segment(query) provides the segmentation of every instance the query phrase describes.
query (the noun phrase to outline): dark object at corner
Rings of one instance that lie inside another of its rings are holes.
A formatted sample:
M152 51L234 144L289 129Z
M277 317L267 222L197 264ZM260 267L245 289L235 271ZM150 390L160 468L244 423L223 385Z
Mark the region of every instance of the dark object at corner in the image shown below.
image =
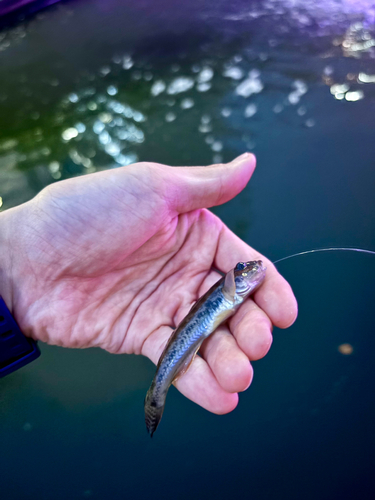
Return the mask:
M27 15L32 14L41 9L58 2L60 0L2 0L0 3L0 17L4 16L8 16L10 14L18 14Z
M34 360L40 356L40 351L35 341L23 335L1 296L0 297L0 378L5 376L22 367Z

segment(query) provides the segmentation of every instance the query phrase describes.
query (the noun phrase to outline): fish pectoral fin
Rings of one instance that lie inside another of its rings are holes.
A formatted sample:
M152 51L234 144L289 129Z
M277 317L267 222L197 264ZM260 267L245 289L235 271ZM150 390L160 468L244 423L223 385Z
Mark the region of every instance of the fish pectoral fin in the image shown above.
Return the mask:
M187 357L182 368L178 373L172 382L174 386L175 384L175 382L183 375L187 372L191 365L201 345L201 342L194 352Z
M236 289L234 272L234 268L226 274L223 287L222 292L225 298L231 301L234 301L235 297Z

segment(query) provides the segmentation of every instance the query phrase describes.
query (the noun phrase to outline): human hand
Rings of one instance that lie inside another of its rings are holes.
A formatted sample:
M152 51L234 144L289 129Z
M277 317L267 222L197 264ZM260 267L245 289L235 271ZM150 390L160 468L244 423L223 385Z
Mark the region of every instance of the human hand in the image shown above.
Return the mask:
M205 167L179 168L150 163L142 163L59 182L49 186L28 203L2 213L0 217L1 240L0 245L1 262L0 290L23 332L37 340L67 347L100 347L114 353L133 353L146 355L156 364L174 327L182 320L193 304L220 276L213 268L226 272L239 261L262 259L267 267L266 280L254 296L243 304L227 325L219 328L205 343L186 374L177 379L176 386L183 394L210 411L217 413L227 413L237 405L239 391L243 391L250 385L253 373L249 360L259 359L267 353L272 341L272 325L284 328L292 324L297 316L297 305L289 285L278 273L272 263L238 238L207 207L221 204L231 199L245 187L255 168L255 157L249 154L240 157L230 164Z

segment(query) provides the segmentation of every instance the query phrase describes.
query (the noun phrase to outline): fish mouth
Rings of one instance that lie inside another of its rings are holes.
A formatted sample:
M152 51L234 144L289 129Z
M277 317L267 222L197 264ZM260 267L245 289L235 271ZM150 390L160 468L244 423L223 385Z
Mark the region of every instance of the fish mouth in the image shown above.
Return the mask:
M263 265L263 261L261 260L256 260L258 261L252 260L254 261L249 261L245 263L246 265L247 270L245 269L246 272L250 271L249 270L255 273L262 273L264 274L267 268L267 267Z
M257 260L259 261L254 261L258 264L259 268L260 271L265 272L267 268L267 267L263 265L263 261L261 260Z

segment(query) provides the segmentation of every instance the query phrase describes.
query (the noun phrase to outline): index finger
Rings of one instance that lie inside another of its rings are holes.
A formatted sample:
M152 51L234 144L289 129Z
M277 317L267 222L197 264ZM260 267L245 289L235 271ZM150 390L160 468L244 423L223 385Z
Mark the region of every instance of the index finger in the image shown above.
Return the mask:
M224 225L220 234L215 259L215 266L223 272L227 272L235 266L239 261L262 260L267 269L264 282L256 292L253 297L256 303L268 316L274 325L280 328L286 328L292 325L296 319L298 310L297 305L297 301L289 284L280 274L272 262L247 244L238 237Z

